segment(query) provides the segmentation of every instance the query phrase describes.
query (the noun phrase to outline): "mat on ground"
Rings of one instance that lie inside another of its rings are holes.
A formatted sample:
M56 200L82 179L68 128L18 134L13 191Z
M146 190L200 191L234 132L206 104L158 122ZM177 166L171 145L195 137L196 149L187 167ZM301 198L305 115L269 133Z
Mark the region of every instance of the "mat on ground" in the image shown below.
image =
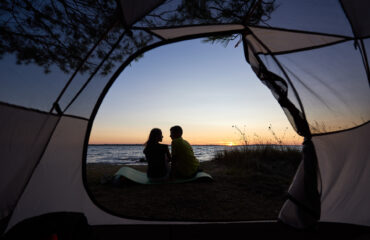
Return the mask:
M114 178L117 179L121 177L123 177L137 183L142 184L150 184L179 183L183 183L201 180L213 181L213 179L211 175L205 172L201 171L202 172L197 172L194 176L190 178L180 179L174 179L159 181L155 180L155 181L151 180L148 178L146 173L135 169L130 167L122 167L115 173Z

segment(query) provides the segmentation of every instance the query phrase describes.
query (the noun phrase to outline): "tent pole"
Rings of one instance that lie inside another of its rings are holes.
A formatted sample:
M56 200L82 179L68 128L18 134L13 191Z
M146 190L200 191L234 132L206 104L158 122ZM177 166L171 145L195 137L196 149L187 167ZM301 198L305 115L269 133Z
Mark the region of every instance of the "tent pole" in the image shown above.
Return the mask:
M81 93L86 87L91 80L93 78L100 68L109 57L113 51L114 51L125 35L126 35L127 31L125 30L120 36L118 39L107 54L97 67L96 67L94 71L86 81L79 91L77 93L65 108L63 111L63 113L68 109Z
M345 15L350 25L354 38L355 44L357 44L358 39L360 42L360 53L362 57L363 62L366 72L369 85L370 87L370 72L369 65L368 61L365 47L363 42L363 38L355 31L354 25L349 16L344 5L343 0L339 0L340 4Z
M360 50L362 57L364 65L366 72L369 85L370 87L370 73L369 64L367 56L367 54L365 46L363 42L363 39L360 39Z

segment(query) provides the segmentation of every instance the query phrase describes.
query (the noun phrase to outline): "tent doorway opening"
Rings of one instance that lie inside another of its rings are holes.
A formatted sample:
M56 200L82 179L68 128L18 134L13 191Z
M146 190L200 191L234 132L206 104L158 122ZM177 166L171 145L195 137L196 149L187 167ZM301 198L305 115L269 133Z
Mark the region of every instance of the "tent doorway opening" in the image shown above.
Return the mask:
M204 39L196 39L163 46L146 53L127 67L111 88L104 100L96 116L90 136L87 152L85 180L90 196L99 207L115 215L137 219L193 221L207 221L218 220L222 221L276 219L279 211L285 200L285 195L300 161L302 138L295 133L282 110L267 88L259 81L245 60L241 46L236 47L238 40L232 41L226 47L218 44L203 43ZM113 183L112 178L119 169L124 166L146 173L147 163L143 153L144 145L152 128L161 128L163 135L163 143L171 148L170 127L180 125L184 131L183 137L191 144L195 155L200 162L201 169L212 176L213 181L195 181L191 183L143 185L121 178L119 183Z

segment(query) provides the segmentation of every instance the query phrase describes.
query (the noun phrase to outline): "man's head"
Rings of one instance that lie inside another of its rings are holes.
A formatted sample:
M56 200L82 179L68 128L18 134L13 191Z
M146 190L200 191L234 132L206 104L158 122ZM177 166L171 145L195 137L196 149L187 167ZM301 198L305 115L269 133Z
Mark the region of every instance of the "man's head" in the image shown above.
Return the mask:
M170 128L170 135L171 139L173 139L180 138L182 136L183 132L182 128L179 126L177 125Z

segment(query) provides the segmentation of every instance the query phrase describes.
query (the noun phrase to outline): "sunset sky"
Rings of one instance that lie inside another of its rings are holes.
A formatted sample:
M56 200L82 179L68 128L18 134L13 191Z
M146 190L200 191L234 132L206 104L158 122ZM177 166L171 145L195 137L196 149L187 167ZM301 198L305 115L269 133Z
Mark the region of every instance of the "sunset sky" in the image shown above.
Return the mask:
M302 140L294 131L280 107L268 89L257 78L244 58L242 44L235 48L235 42L230 43L226 48L219 44L202 43L199 39L186 41L160 47L146 53L143 58L127 67L113 85L104 100L96 116L90 138L90 144L141 144L145 142L151 129L155 127L162 129L164 138L163 143L170 145L169 128L174 125L181 125L184 131L183 137L193 144L211 144L224 145L241 144L241 134L231 126L236 125L241 131L245 132L249 143L277 143L272 132L268 129L270 125L277 136L286 144L300 144Z

